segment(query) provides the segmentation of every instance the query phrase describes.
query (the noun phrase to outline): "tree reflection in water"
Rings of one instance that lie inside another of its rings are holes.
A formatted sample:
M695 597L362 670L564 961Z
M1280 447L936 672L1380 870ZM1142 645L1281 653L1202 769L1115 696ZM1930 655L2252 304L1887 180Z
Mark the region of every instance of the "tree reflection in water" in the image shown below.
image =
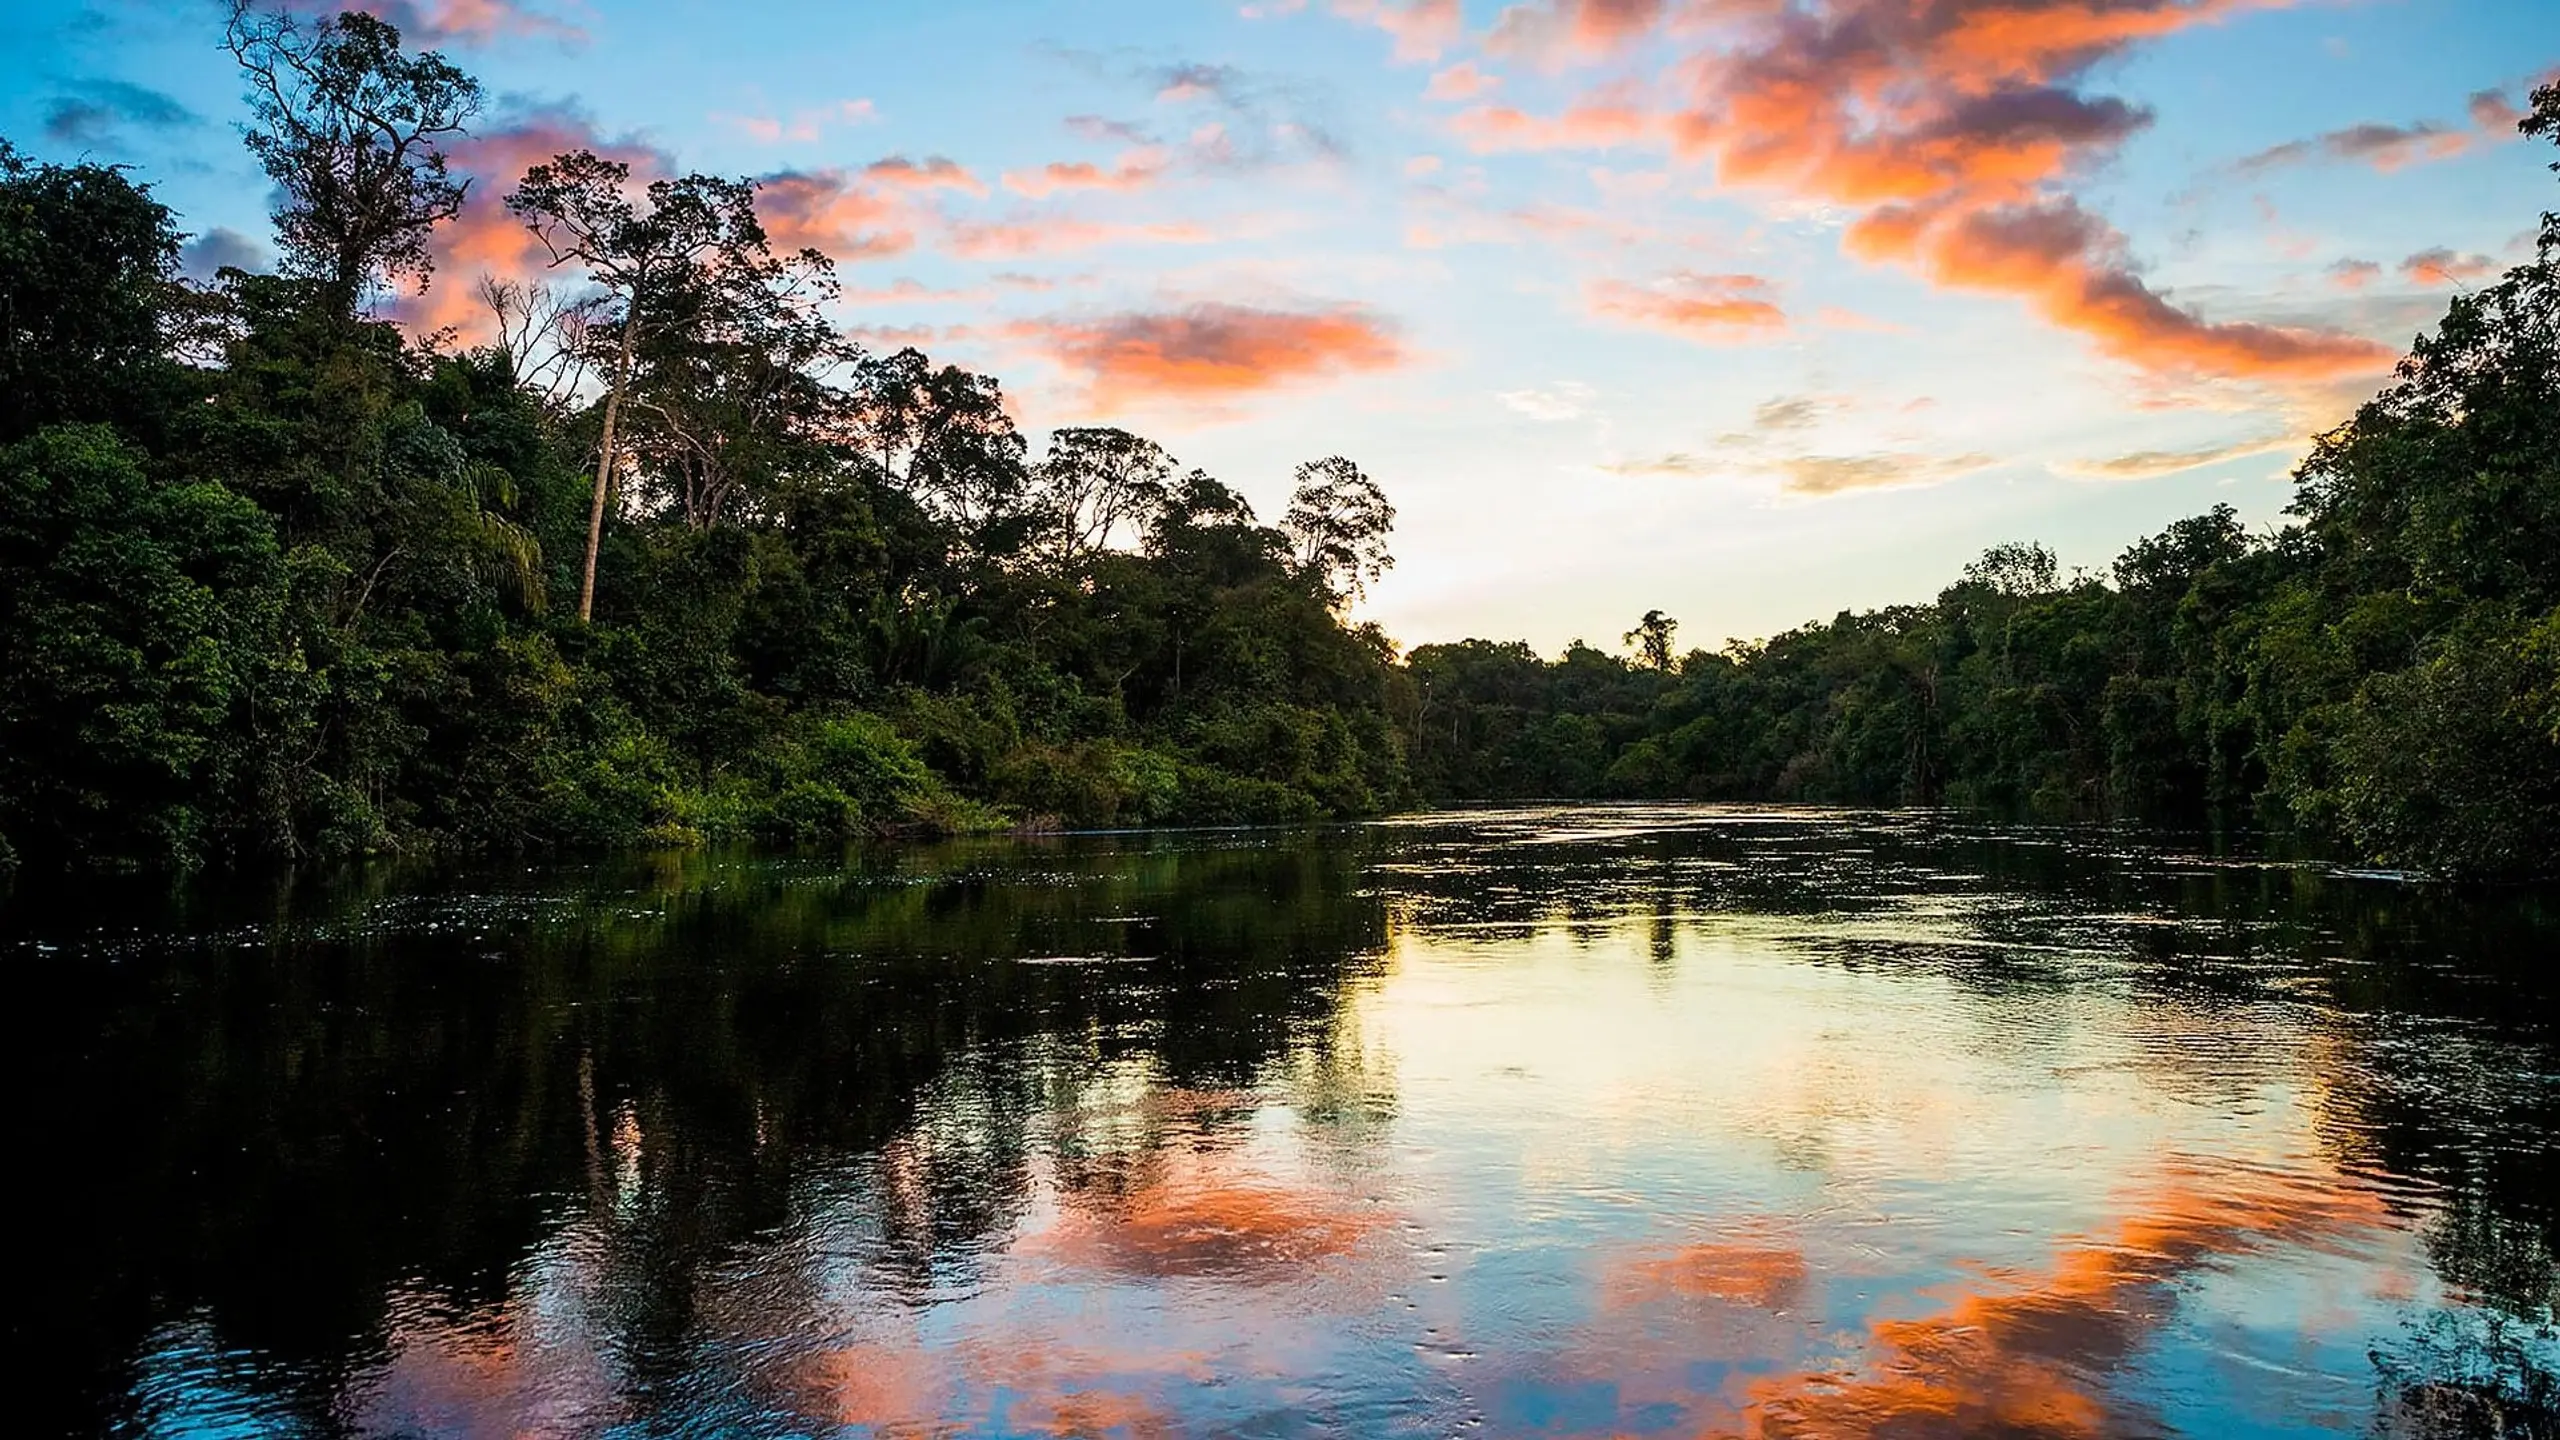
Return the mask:
M44 1433L591 1434L613 1429L780 1434L1423 1433L2106 1436L2253 1427L2252 1433L2549 1434L2555 1204L2552 922L2537 900L2363 884L2155 836L1978 828L1942 818L1644 808L1494 812L1314 833L1080 838L780 859L691 856L579 868L376 875L267 893L19 895L2 917L27 993L10 1010L33 1212L12 1339ZM2296 1374L2259 1394L2230 1376L2257 1363Z

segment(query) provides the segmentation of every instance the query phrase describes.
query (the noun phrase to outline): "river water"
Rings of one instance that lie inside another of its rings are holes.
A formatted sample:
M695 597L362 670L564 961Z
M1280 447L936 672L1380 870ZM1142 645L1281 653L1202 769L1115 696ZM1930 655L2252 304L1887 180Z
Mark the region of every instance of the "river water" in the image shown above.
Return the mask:
M1993 828L1948 817L1632 806L1471 812L1320 831L1070 837L789 858L692 856L206 889L177 901L24 885L0 921L16 996L4 1037L19 1077L10 1338L20 1432L149 1436L2208 1436L2552 1434L2560 1203L2560 915L2534 896L2477 895L2212 854L2175 836Z

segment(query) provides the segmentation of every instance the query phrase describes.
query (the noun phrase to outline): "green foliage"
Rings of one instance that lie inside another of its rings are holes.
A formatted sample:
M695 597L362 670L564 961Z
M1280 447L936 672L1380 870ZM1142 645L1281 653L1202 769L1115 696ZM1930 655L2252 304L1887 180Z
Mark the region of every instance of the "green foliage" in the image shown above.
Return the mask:
M1235 490L1123 431L1066 430L1035 466L994 381L909 352L871 357L827 323L824 262L768 253L751 182L687 177L635 209L613 162L568 155L529 174L514 201L562 256L613 282L622 316L454 355L353 315L348 289L397 272L446 199L430 127L383 229L298 279L228 273L210 290L175 283L173 217L117 170L38 165L0 148L0 855L27 869L751 839L818 845L874 834L998 827L1292 822L1375 813L1413 800L1581 796L1770 799L2271 821L2379 862L2465 877L2545 873L2560 863L2560 222L2548 221L2536 261L2454 304L2385 389L2303 463L2291 528L2253 537L2226 506L2131 546L2104 577L2067 576L2041 545L1995 546L1929 603L1840 616L1718 653L1676 651L1674 621L1650 611L1626 634L1633 660L1576 642L1552 662L1514 642L1395 647L1341 612L1386 567L1394 510L1372 480L1338 456L1302 467L1281 525L1263 525ZM392 81L397 38L354 16L327 32ZM565 381L583 365L626 391L621 434ZM290 197L335 150L263 150ZM2545 87L2526 131L2560 136L2560 88ZM467 78L415 71L460 106Z
M172 281L173 219L117 171L0 159L13 442L0 462L0 830L26 867L163 866L442 850L528 850L755 840L794 844L1008 826L1268 822L1376 813L1410 794L1389 702L1399 683L1385 637L1338 617L1342 574L1308 562L1224 486L1121 432L1071 432L1035 473L993 381L907 353L871 358L826 323L823 266L764 252L750 184L693 178L657 189L644 216L603 187L560 183L594 157L565 157L518 193L562 235L611 232L602 258L737 241L738 265L657 267L630 282L646 317L630 378L592 625L577 616L602 407L522 382L525 365L560 374L538 345L620 345L615 323L456 355L351 313L348 271L314 249L298 278L232 273L198 291ZM337 44L337 59L408 67L390 36L353 17L266 40ZM1342 540L1372 573L1384 564L1384 498L1346 462L1327 462L1364 505ZM409 269L378 231L354 284ZM288 171L339 152L261 150ZM423 150L410 156L422 186L442 172Z

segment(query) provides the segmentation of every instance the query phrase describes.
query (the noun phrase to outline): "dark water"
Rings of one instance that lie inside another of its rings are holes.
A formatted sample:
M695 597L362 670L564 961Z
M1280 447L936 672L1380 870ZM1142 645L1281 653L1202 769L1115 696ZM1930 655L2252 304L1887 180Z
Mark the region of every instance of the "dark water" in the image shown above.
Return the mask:
M690 857L198 895L175 907L126 895L21 893L1 919L14 1091L10 1432L153 1436L2011 1436L2550 1435L2560 1212L2560 921L2533 896L2466 896L2199 854L2163 837L1990 830L1926 818L1642 808L1496 812L1316 833L1079 838L781 860Z

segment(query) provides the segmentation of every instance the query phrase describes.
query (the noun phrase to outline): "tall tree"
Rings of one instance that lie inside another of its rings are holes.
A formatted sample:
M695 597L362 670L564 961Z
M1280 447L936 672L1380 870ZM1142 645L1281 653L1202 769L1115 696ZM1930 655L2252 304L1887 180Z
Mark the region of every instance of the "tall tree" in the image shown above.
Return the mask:
M838 294L831 261L812 250L766 264L720 267L701 276L701 291L680 306L687 323L655 325L639 345L626 408L627 447L641 481L688 526L701 530L772 501L778 483L832 472L855 407L852 395L833 382L863 358L857 344L835 332L821 309Z
M1658 672L1669 673L1675 662L1673 644L1678 622L1657 609L1647 611L1636 627L1625 634L1622 641L1638 652L1640 664Z
M980 551L1006 549L1027 519L1027 446L1007 409L998 380L947 365L937 368L922 352L909 348L865 364L859 381L860 403L856 442L878 471Z
M1040 506L1049 550L1059 564L1071 568L1083 557L1112 546L1115 540L1137 540L1150 533L1170 500L1176 462L1158 445L1117 428L1071 428L1056 430L1037 473Z
M433 270L426 239L433 226L458 214L470 182L450 174L443 148L479 114L483 99L479 84L434 52L407 54L395 26L355 10L316 21L254 8L250 0L232 0L224 45L243 68L253 117L245 138L277 189L276 228L288 269L328 283L335 299L352 314L374 288L413 278L422 290Z
M753 206L754 183L699 175L653 181L645 188L645 206L633 202L630 166L580 150L531 168L505 202L545 246L555 266L575 264L620 300L620 320L592 328L608 331L616 349L605 404L582 572L578 615L582 624L590 621L603 524L616 463L617 424L630 383L635 351L645 327L682 325L725 290L774 274L777 265Z
M1339 607L1357 598L1395 562L1385 546L1396 512L1376 483L1348 459L1336 456L1300 465L1295 472L1295 489L1279 528L1291 540L1301 572L1316 579Z

